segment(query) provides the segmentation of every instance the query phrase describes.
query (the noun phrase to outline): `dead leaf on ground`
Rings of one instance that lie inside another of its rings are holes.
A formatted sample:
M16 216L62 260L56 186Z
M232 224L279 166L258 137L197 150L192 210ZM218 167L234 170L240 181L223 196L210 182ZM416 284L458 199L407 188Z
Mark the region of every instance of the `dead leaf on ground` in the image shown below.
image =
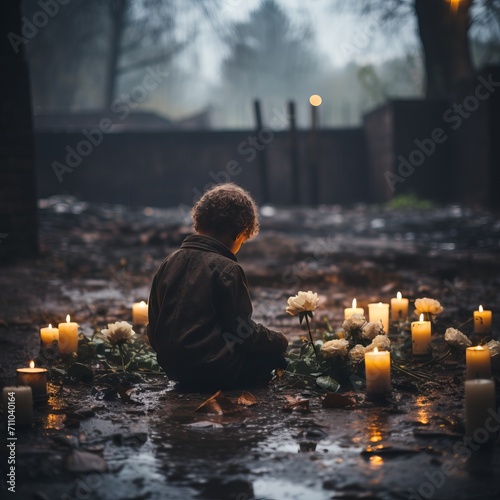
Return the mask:
M283 411L290 411L297 410L303 412L309 412L309 399L301 399L297 398L287 395L283 396L287 399L288 403L283 406Z
M328 392L322 401L322 406L326 408L341 408L354 405L357 403L354 400L344 395L339 394L330 392Z
M222 415L236 412L240 410L233 402L222 393L222 391L219 391L205 401L197 408L196 408L195 412L199 412L217 414Z
M249 392L243 392L239 397L237 402L239 405L248 406L252 406L258 404L257 400L254 395Z

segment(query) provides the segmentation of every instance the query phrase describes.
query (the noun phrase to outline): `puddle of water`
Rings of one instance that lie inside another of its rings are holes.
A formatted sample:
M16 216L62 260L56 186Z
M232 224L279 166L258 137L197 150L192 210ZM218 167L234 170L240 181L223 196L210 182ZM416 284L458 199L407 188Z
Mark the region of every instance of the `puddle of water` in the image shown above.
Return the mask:
M325 491L315 491L309 486L288 481L274 479L272 478L256 479L253 484L254 494L255 498L261 500L274 500L279 498L281 500L301 500L305 499L310 500L325 500Z

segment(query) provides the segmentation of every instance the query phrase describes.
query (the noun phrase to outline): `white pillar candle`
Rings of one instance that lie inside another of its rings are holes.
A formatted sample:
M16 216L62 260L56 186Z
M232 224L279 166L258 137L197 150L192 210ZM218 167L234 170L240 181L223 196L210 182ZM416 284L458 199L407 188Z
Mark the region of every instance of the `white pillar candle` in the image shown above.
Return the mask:
M479 309L473 313L474 321L474 333L479 334L486 334L491 332L492 320L492 311L488 310L483 310L483 306L479 304Z
M398 290L396 298L391 298L391 320L394 321L403 320L407 318L408 314L408 308L409 300L406 298L402 298L402 294Z
M60 353L65 354L76 352L78 351L78 323L70 321L70 316L69 313L66 317L66 323L59 323L58 327L59 333L59 339L58 344Z
M22 387L12 386L3 388L2 396L4 416L4 419L7 423L8 428L13 425L14 429L14 433L17 426L27 426L31 424L33 420L33 400L31 387L26 386Z
M389 304L380 302L378 303L372 303L368 304L369 312L369 322L381 324L385 333L388 333L389 329Z
M132 308L133 318L133 325L148 325L148 306L143 300L139 303L134 303Z
M57 328L53 328L50 323L49 326L40 329L40 335L42 346L46 346L48 347L59 340L59 331Z
M466 435L473 438L479 444L483 444L491 438L491 427L487 425L487 419L496 414L495 401L495 386L493 380L481 379L465 380L465 405L466 427Z
M364 316L364 309L362 308L357 307L357 301L355 297L352 302L352 307L344 309L344 319L346 319L355 314L359 315Z
M378 396L390 393L391 389L390 364L390 351L379 351L376 347L373 352L365 352L365 369L367 394L373 396Z
M30 368L19 368L16 370L17 374L17 384L20 386L27 386L31 387L33 399L34 398L46 396L47 392L47 369L43 368L35 368L34 361L30 361Z
M411 324L412 346L412 353L415 355L424 355L428 353L430 347L431 339L431 321L424 321L424 315L420 314L419 321L413 322Z
M475 379L487 379L491 378L491 353L488 347L476 346L466 348L466 380Z

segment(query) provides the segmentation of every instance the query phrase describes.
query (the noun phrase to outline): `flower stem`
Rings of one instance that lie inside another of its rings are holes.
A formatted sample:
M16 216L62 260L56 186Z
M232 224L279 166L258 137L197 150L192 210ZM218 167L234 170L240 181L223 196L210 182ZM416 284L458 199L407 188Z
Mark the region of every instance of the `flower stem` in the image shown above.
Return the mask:
M122 345L120 344L118 344L119 351L122 365L122 369L124 373L125 370L125 367L123 355Z
M311 345L313 349L318 365L318 367L320 363L313 340L310 328L309 320L307 315L305 315L306 324L308 329L309 338L310 338Z

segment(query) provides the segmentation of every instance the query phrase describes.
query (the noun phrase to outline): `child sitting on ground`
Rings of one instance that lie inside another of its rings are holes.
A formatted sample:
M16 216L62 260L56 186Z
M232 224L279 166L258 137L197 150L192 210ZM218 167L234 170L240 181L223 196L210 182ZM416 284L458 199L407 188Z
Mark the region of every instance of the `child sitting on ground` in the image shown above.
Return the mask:
M232 183L215 186L203 195L191 210L196 233L185 238L180 248L165 259L154 277L149 299L149 316L148 335L151 345L157 354L158 362L170 379L178 381L182 387L194 390L212 390L261 384L269 381L273 369L285 366L284 353L289 342L282 333L271 330L251 320L252 306L245 274L235 256L243 243L259 232L258 210L249 192Z

